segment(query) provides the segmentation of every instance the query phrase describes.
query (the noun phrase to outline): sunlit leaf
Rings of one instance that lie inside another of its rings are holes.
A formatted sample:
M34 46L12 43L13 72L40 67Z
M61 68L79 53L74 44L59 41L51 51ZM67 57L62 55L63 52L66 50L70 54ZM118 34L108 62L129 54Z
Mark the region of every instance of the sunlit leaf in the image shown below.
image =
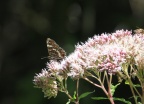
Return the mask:
M113 98L116 102L116 100L119 101L120 101L127 104L133 104L129 101L127 101L123 98Z
M91 92L86 92L82 94L79 96L79 100L95 92L95 91Z
M139 84L134 84L134 87L141 87L141 85Z
M70 104L71 101L70 98L66 104Z
M93 100L107 100L109 98L101 97L92 97Z
M129 85L128 79L127 81L126 79L125 84Z
M138 104L143 104L140 102L138 102Z
M113 85L111 84L110 88L112 96L113 95L114 95L116 88L121 84L119 83L115 85Z
M73 99L76 99L76 91L74 91Z

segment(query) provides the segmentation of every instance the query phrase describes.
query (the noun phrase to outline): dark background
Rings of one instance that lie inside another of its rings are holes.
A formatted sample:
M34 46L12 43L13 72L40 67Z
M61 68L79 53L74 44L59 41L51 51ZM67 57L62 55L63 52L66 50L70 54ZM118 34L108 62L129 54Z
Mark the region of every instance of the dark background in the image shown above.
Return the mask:
M46 41L47 37L54 39L58 44L66 50L67 54L73 52L75 45L79 42L85 42L88 38L93 36L94 34L109 33L113 32L118 29L125 29L132 30L138 27L144 28L144 4L143 0L85 0L1 0L0 3L0 104L59 104L57 103L65 104L68 98L63 94L59 93L58 97L50 99L44 98L41 89L37 89L33 87L33 78L35 75L35 73L40 73L42 68L45 68L45 64L49 60L40 58L45 57L49 54L47 52ZM82 81L81 83L80 89L84 91L92 91L96 88L87 83ZM124 90L122 85L117 95L126 98L130 97L130 91L126 90L127 86ZM81 104L95 104L97 101L91 101L89 97L82 100ZM102 92L98 89L92 96L101 96ZM98 101L98 104L103 104L105 101ZM69 81L70 85L75 82ZM70 89L74 89L71 86ZM109 102L106 103L109 104Z

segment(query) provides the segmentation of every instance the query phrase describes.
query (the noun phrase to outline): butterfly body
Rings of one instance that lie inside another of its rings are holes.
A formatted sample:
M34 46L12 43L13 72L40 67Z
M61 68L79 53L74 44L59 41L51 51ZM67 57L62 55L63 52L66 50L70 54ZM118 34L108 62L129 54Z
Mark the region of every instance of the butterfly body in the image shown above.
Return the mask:
M66 56L66 52L63 50L65 49L63 49L53 40L49 38L47 38L46 43L47 43L48 53L49 54L48 59L51 60L57 60L55 61L61 60Z

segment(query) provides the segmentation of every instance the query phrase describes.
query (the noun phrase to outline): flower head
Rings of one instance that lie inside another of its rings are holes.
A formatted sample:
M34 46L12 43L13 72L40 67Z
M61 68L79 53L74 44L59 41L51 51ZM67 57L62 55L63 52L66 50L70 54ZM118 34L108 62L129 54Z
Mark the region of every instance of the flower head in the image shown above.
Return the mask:
M61 89L60 82L61 82L68 77L75 79L84 78L89 76L91 74L86 74L89 73L101 72L105 71L109 74L117 74L115 73L120 72L124 71L122 65L126 63L130 65L137 65L138 69L144 70L144 63L143 59L144 55L144 37L143 35L139 35L137 34L133 35L131 31L130 31L119 30L111 34L103 34L99 36L92 36L94 37L88 39L85 43L77 44L73 53L72 53L60 62L55 61L51 61L47 64L47 68L45 68L49 70L43 70L42 73L36 75L34 79L34 84L39 87L40 87L46 92L46 96L54 97L57 95L57 91Z
M36 87L41 88L42 88L42 90L44 93L45 97L51 98L52 97L56 97L58 92L58 88L57 83L55 79L56 78L53 78L49 72L45 69L43 70L42 71L42 72L38 74L34 77L34 80L33 80Z

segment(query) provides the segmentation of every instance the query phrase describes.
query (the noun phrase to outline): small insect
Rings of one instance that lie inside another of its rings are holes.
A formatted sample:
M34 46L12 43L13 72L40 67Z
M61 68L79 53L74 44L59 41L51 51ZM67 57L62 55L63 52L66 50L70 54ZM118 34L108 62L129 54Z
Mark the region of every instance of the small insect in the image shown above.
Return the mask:
M48 56L49 54L48 59L50 60L54 60L58 61L64 59L66 55L66 54L65 50L60 47L55 41L49 38L47 38L46 42L48 50Z
M140 28L133 31L135 32L133 33L138 34L144 34L144 29Z

